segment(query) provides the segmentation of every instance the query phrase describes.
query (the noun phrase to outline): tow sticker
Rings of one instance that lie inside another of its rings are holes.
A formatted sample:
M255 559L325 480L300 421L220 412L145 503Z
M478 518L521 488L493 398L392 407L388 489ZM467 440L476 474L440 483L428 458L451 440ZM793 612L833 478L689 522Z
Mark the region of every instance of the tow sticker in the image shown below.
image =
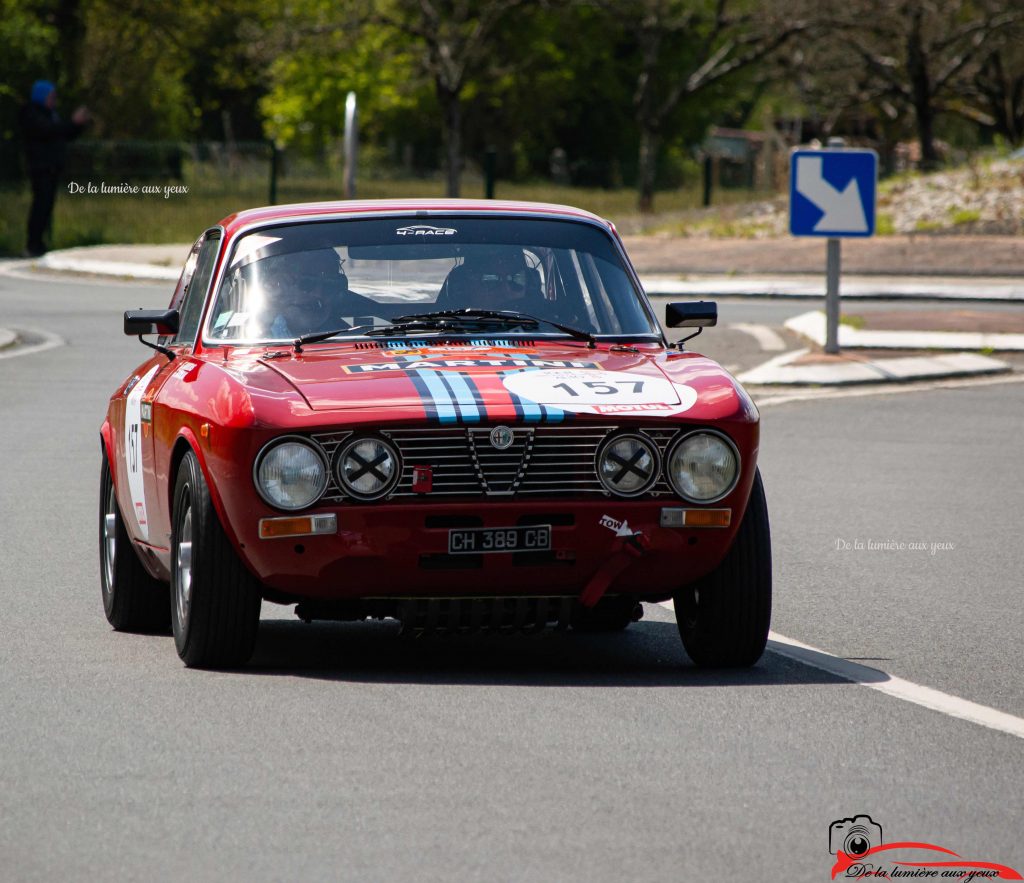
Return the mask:
M630 528L626 520L620 521L608 515L603 515L599 520L599 525L605 527L614 532L616 536L626 538L634 536L634 532Z
M132 388L126 399L124 440L125 450L125 462L133 511L139 530L139 537L144 541L148 541L149 535L141 457L142 419L142 397L159 368L159 364L150 369Z
M667 415L680 413L690 409L697 401L697 391L687 385L674 383L663 377L636 373L595 370L527 370L506 375L503 384L511 393L544 405L553 405L570 412L601 414L638 414Z

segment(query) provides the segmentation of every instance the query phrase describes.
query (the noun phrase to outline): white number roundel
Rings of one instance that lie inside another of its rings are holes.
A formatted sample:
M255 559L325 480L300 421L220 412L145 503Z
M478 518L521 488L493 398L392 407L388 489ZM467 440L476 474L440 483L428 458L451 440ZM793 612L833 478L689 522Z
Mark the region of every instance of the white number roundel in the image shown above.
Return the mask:
M529 370L506 375L504 385L511 393L539 404L550 405L571 411L594 413L654 413L673 414L688 410L696 402L697 394L693 388L682 384L676 384L663 377L636 373L581 369L553 369L549 370Z

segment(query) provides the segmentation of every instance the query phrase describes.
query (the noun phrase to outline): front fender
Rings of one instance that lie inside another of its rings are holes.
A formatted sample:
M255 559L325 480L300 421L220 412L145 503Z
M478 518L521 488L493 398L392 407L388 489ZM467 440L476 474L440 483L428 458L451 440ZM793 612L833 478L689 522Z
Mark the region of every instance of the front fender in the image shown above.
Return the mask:
M221 525L239 557L248 569L252 570L246 557L242 552L243 545L233 524L227 513L222 492L211 468L204 446L189 426L183 426L179 432L174 444L174 469L168 484L169 499L168 510L171 514L173 524L173 500L178 470L185 453L189 450L195 455L209 491L211 502Z
M100 429L101 455L106 457L112 479L116 489L117 483L117 474L116 465L113 454L113 433L108 419L104 421Z
M174 492L177 480L177 473L186 448L192 452L196 457L210 493L211 501L223 527L233 542L237 542L226 515L222 495L207 461L207 457L199 440L190 427L184 426L180 430L174 444L174 470L168 485L168 510L173 516Z

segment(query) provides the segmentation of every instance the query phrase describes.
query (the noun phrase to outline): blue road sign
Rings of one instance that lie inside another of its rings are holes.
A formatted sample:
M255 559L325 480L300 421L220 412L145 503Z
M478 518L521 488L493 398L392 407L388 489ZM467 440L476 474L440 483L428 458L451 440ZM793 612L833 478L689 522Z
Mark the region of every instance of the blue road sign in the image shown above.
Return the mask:
M832 238L851 237L868 237L874 235L877 173L877 155L874 150L856 149L827 149L823 150L798 150L791 154L790 177L790 233L795 236L812 236Z

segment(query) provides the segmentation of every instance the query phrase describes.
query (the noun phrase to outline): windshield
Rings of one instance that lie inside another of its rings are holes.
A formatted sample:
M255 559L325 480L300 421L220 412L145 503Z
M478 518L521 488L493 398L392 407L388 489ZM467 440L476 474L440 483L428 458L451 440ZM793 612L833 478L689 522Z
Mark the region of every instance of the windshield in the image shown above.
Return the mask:
M410 217L306 223L263 228L238 239L207 320L206 340L252 344L291 341L302 336L338 331L338 338L361 336L402 324L402 317L417 315L417 337L430 327L423 314L468 310L500 311L529 316L541 321L517 330L506 325L494 328L495 335L565 336L565 332L546 324L552 322L590 334L616 337L659 336L608 235L586 223L544 220L464 217L429 218L430 223L411 223ZM491 331L468 323L464 330L448 322L437 331L485 336Z

